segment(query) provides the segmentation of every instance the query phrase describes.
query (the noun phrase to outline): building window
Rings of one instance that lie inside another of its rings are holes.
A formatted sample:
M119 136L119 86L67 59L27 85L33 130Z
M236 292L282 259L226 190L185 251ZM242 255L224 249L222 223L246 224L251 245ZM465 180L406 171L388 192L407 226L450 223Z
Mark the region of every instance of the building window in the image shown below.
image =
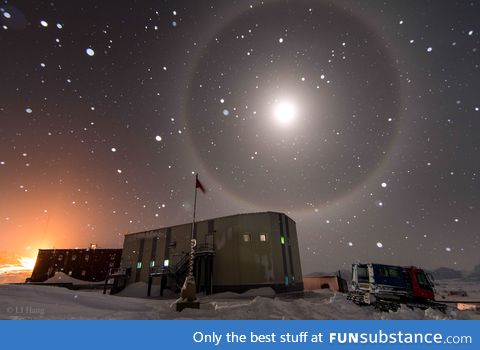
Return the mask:
M58 257L58 261L62 261L63 260L63 256L61 253Z
M244 242L250 242L251 240L251 234L249 233L245 233L242 235L243 241Z
M152 269L155 265L155 261L153 260L151 261L150 262L150 266Z
M81 276L85 276L86 274L86 270L82 270L81 275Z
M283 246L285 243L285 237L284 236L280 236L280 241Z
M85 261L88 262L89 260L89 255L87 255L89 254L85 255Z
M77 257L74 253L74 255L72 255L71 260L74 261L75 261Z
M267 240L267 234L265 233L260 233L259 236L259 240L262 242L266 242Z
M137 269L141 269L142 265L142 262L138 261L140 262L137 262L136 267Z
M163 265L164 267L168 267L169 265L169 259L165 259Z

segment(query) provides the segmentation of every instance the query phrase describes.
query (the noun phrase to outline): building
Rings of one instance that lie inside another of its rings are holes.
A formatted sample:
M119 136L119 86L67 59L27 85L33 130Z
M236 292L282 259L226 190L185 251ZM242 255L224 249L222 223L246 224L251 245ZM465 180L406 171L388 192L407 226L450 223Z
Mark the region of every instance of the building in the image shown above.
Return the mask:
M327 289L344 293L348 292L348 287L347 283L344 279L339 276L333 275L317 275L313 276L303 276L304 290L310 290Z
M298 291L303 290L303 284L296 228L295 222L283 213L271 212L240 214L196 222L194 236L197 243L194 256L194 272L198 292L213 293L225 291L242 292L252 288L271 287L277 292ZM121 285L139 282L149 283L148 295L152 284L160 284L161 291L168 289L178 292L187 275L192 231L192 223L125 235L120 273L116 274L126 280Z
M38 253L37 259L29 282L43 282L52 277L57 271L62 272L76 279L91 282L104 281L110 269L119 267L122 253L122 249L99 249L93 244L91 248L83 249L40 249Z

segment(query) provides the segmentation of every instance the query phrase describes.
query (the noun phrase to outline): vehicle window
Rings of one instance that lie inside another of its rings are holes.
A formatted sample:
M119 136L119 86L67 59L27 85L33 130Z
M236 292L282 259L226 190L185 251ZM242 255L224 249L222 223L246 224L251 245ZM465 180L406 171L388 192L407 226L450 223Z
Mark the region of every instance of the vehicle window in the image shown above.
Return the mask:
M394 268L390 268L389 271L389 276L395 278L399 278L400 276L400 274L399 269Z
M430 285L430 284L426 277L424 273L418 272L416 274L417 280L419 285L423 287L429 287Z
M360 265L357 269L358 282L369 282L368 271L367 267L360 267Z

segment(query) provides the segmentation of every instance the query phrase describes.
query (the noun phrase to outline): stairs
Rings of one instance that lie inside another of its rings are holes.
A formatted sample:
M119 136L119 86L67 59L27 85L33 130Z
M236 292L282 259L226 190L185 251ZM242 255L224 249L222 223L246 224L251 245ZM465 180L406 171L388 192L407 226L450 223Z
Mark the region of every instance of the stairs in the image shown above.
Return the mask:
M125 288L126 286L127 280L130 274L131 269L123 268L114 268L110 269L105 280L105 286L104 284L103 294L107 294L106 293L108 282L109 280L114 279L113 284L110 290L110 294L115 294L119 292Z
M159 277L161 278L160 289L160 295L163 296L163 291L167 286L175 292L178 293L183 285L189 269L190 253L186 253L175 265L169 266L158 266L151 268L149 276L147 296L151 296L151 287L153 282L153 278ZM212 284L212 280L213 258L215 254L214 246L210 245L204 244L195 246L194 259L194 272L197 288L197 292L203 289L207 294L211 294Z

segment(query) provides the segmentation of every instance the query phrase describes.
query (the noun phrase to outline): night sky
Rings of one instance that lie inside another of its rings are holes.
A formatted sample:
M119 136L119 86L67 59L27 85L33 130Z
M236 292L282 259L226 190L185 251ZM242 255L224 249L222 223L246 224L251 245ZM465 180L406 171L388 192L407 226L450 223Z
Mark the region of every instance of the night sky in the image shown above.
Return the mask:
M103 247L122 247L124 234L191 221L196 172L208 191L198 196L198 220L239 213L271 210L285 212L296 222L304 273L348 268L355 261L469 269L480 262L480 2L471 1L268 1L1 1L0 12L0 252L34 257L37 249L85 247L94 242Z

